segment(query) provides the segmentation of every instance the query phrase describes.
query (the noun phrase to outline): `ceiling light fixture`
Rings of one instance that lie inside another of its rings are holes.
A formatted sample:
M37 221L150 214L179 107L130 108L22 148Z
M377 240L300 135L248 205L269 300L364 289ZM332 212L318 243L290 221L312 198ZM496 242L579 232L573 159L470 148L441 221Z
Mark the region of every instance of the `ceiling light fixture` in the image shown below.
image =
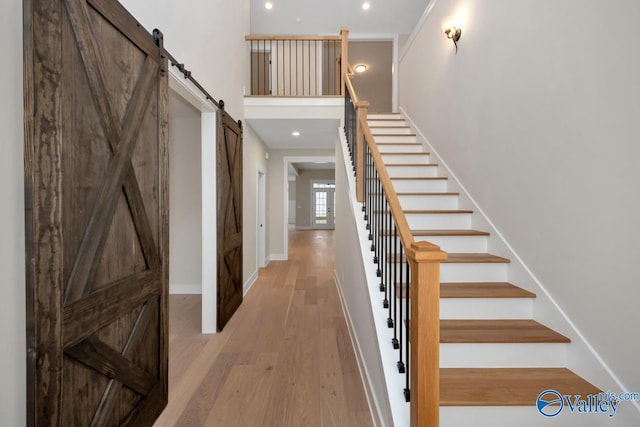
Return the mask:
M300 132L296 131L293 131L292 134L292 136L296 136L294 137L300 136Z
M370 8L370 3L368 2L366 2L362 4L362 9L365 10L369 10Z
M359 64L355 66L354 69L357 73L362 73L367 70L367 65L363 64Z
M266 2L265 4L265 8L269 10L271 10L273 8L273 4L270 2Z

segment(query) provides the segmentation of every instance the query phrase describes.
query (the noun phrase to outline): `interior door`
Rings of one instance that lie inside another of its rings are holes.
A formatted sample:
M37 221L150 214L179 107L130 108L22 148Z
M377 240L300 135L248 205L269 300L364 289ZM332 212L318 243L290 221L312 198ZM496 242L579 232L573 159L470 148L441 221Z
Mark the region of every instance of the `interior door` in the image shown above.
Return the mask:
M218 254L217 267L218 275L217 322L219 332L223 329L242 302L243 295L242 212L242 177L243 171L242 164L243 160L242 149L242 129L239 122L235 122L224 110L220 110L218 117L217 172L217 228Z
M168 169L167 142L167 65L161 54L162 35L153 36L144 30L117 1L107 0L25 0L24 5L26 266L27 288L27 417L29 426L96 426L111 425L150 426L167 403Z

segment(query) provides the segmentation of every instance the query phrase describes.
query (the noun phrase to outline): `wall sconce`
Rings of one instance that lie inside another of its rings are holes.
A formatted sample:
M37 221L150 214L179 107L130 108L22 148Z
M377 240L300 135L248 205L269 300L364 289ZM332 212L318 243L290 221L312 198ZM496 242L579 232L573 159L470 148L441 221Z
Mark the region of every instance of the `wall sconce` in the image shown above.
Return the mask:
M454 19L450 17L445 17L441 23L442 29L445 34L448 38L452 40L455 46L456 54L457 52L457 42L461 36L461 28L456 27Z

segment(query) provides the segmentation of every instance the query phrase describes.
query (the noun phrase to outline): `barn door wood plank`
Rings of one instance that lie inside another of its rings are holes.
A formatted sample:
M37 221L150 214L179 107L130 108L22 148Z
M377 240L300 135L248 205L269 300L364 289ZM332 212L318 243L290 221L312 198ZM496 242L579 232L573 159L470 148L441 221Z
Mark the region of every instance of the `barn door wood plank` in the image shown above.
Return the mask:
M134 425L138 427L150 426L166 404L168 388L167 302L168 286L168 184L167 62L162 53L162 37L154 38L115 0L24 0L25 92L25 195L26 219L28 384L27 425L32 426Z

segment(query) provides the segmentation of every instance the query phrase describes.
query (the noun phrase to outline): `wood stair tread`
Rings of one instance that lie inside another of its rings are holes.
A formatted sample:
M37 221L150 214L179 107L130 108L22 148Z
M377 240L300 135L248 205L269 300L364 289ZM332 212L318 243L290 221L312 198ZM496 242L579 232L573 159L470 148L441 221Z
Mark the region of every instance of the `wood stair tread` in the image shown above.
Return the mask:
M482 263L503 264L510 263L509 259L486 253L448 253L446 260L442 261L442 263ZM390 253L386 258L387 263L395 262L398 258L397 254ZM403 253L402 260L406 260L406 255Z
M414 236L426 237L459 236L489 236L490 233L482 231L466 229L445 229L437 230L411 230L411 234Z
M570 339L533 320L529 319L485 320L440 320L440 343L569 343Z
M402 210L406 214L471 214L474 212L471 210L452 209L430 210L409 210Z
M390 177L391 180L441 180L448 180L448 177ZM374 180L378 180L375 178L368 178Z
M585 396L598 393L602 391L566 368L440 368L440 406L535 406L537 397L543 390L553 389L564 395L578 395Z
M442 262L446 263L510 263L509 259L501 257L488 253L449 253L446 260Z
M457 196L460 194L457 192L396 192L397 197L398 196ZM371 192L367 194L375 195L379 195L382 193L375 191L377 192Z
M535 294L512 284L507 282L446 282L440 284L440 298L456 299L457 298L536 298ZM400 290L400 283L396 283L396 297L399 297L401 292L406 296L406 284L402 283L402 290Z
M441 284L440 297L443 298L536 298L535 294L512 284L507 282L445 282Z
M401 167L399 166L406 167L436 167L440 165L436 163L385 163L386 168L387 167Z
M420 155L430 155L430 152L385 152L380 154L383 156L392 156L396 155L400 156L401 155L405 156Z
M377 145L392 145L396 146L407 145L419 145L421 146L422 144L418 142L376 142ZM379 153L382 155L386 154L388 153Z

